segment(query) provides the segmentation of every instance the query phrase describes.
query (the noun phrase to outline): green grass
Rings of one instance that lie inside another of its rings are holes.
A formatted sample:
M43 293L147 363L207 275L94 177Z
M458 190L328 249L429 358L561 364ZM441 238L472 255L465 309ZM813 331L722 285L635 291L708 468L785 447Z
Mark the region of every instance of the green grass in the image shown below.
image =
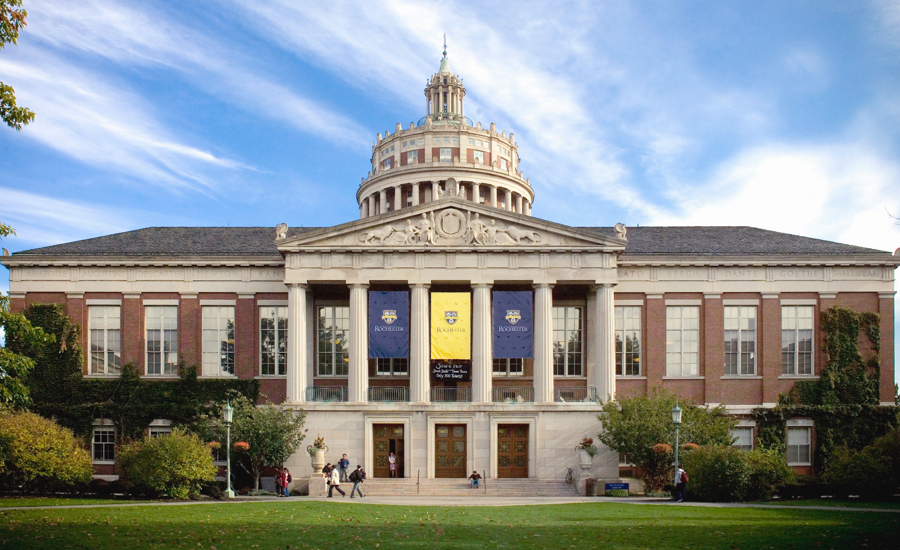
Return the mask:
M758 503L779 506L823 506L834 507L857 508L884 509L900 509L900 501L878 502L879 501L842 500L837 500L830 498L822 498L818 499L807 499L770 501Z
M0 497L0 508L15 507L37 507L60 506L93 505L153 502L146 500L133 500L122 498L117 499L105 498L63 497Z
M199 548L226 550L242 548L281 549L326 548L383 550L447 548L470 549L492 548L553 549L611 547L622 548L839 548L862 546L896 548L896 535L900 530L900 514L887 513L753 508L711 508L603 503L506 507L421 507L308 502L178 505L85 509L0 510L0 548L32 549L55 548L103 549L168 548Z

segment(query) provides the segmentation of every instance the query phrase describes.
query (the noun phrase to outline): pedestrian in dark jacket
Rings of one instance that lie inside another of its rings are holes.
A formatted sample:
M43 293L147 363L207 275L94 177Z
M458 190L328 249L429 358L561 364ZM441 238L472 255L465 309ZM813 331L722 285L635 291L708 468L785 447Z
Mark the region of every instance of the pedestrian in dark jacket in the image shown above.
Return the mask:
M361 499L364 496L358 486L363 483L366 475L364 470L362 469L361 465L357 465L357 468L349 476L349 480L353 483L353 487L351 491L351 498L354 498L354 493L358 493Z

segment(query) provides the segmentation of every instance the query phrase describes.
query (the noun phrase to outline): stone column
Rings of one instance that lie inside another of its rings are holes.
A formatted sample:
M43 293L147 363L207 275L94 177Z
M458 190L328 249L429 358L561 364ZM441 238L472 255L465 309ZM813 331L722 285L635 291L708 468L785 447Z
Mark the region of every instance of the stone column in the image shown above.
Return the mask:
M472 403L479 403L492 402L492 366L493 362L492 343L491 300L491 284L474 284L472 328Z
M524 202L525 211L524 213L529 216L531 216L531 203L527 201Z
M306 325L307 309L306 299L307 285L294 283L289 285L288 306L288 342L286 403L301 403L305 401L305 397L307 382L307 370L305 362L307 355Z
M364 219L368 216L367 211L367 201L364 199L362 199L360 205L360 219Z
M402 194L403 195L402 185L394 186L394 206L393 210L395 211L400 209L404 207Z
M595 363L593 371L587 373L588 385L596 387L598 398L602 403L615 398L616 381L615 374L615 339L614 335L615 323L614 284L605 283L594 287L595 295L595 325L592 332L594 341L593 345L596 346Z
M382 189L379 193L379 208L378 213L383 214L388 211L387 204L387 193L386 189Z
M367 284L350 284L350 291L349 311L350 317L349 368L348 391L348 401L356 403L367 401L368 375L367 303L368 299Z
M370 217L376 215L375 198L374 194L370 194L368 197L368 216Z
M439 181L432 181L431 183L432 197L432 201L436 200L440 197L439 188Z
M411 285L410 340L410 402L415 403L430 403L430 354L429 289L430 285L417 283Z
M497 199L498 195L498 190L496 185L490 185L490 205L495 208L498 207Z
M472 183L473 202L480 203L480 184L476 182Z
M554 402L553 353L552 308L552 291L553 285L545 283L535 284L535 304L534 327L535 332L534 347L534 398L537 403Z
M520 214L524 214L523 206L524 200L523 201L523 196L517 194L516 199L516 206L515 211Z
M413 197L413 202L412 200L413 206L419 205L420 201L419 194L420 196L420 186L419 182L412 183Z

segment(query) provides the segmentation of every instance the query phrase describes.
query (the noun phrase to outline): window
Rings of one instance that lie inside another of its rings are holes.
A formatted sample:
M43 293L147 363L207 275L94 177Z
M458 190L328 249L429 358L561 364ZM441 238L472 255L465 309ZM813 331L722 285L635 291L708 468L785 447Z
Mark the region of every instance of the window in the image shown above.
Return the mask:
M419 138L417 142L418 145L424 145L424 138Z
M617 306L615 310L615 332L616 376L641 376L640 366L641 336L641 307Z
M120 306L89 306L90 361L90 374L106 375L121 374L121 339Z
M413 191L412 189L408 189L406 195L406 206L408 207L413 205Z
M477 201L481 204L486 204L487 199L486 199L488 191L483 187L479 187L479 201Z
M376 361L376 376L408 376L408 358L378 358Z
M223 376L234 375L235 310L234 306L202 306L202 331L203 335L202 364L202 372L204 376Z
M177 375L178 351L177 345L178 335L177 306L146 306L145 311L146 343L146 371L148 375Z
M724 341L725 356L724 375L755 375L756 341L756 306L747 307L727 306L724 309Z
M457 137L453 137L451 140L452 145L453 144L457 144L459 143L459 139Z
M279 375L286 375L288 307L284 306L267 306L260 308L260 374L264 376Z
M151 426L148 430L148 434L149 438L154 438L167 436L172 433L172 428L169 426Z
M392 157L385 159L384 163L384 167L387 169L390 169L392 165Z
M810 441L811 429L808 427L787 427L787 460L789 465L811 465L811 448Z
M667 308L666 357L667 377L698 376L699 354L699 306L669 306Z
M553 307L553 332L554 376L583 376L582 362L583 356L583 307L566 306L564 307Z
M450 142L450 141L449 137L445 137L447 136L443 137L443 143L445 144L449 144Z
M319 376L347 376L349 361L348 347L349 339L349 306L319 306L317 317L318 352L317 372Z
M94 428L92 440L92 452L93 462L98 463L113 463L115 460L115 428Z
M500 158L500 168L505 170L506 169L508 168L508 163L507 159L503 158Z
M474 162L478 164L484 164L484 152L482 151L473 151Z
M411 151L407 152L407 163L411 165L414 161L418 161L418 151Z
M493 376L522 376L524 373L524 359L520 358L493 358Z
M474 145L474 143L475 143L473 138L468 138L467 140L467 144L470 145Z
M476 140L476 144L478 147L482 147L483 145L483 144L482 140Z
M734 438L733 447L747 451L752 451L754 447L754 427L736 427L731 432L732 437Z
M813 306L782 306L782 375L813 375L813 349L812 345L813 331Z
M440 150L440 162L451 162L452 148L445 148L441 147Z

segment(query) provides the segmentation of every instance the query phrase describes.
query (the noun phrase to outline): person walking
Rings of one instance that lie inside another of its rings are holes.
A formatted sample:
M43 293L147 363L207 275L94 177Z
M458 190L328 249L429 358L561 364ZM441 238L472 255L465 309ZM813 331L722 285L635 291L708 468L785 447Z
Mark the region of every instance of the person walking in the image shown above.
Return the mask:
M350 463L348 459L346 454L343 454L341 459L340 459L338 464L340 471L340 477L342 482L348 481L348 471Z
M333 490L337 490L342 496L346 496L346 494L340 487L340 475L337 469L333 468L330 475L330 484L328 494L328 498L333 498Z
M283 497L290 497L289 489L289 485L292 481L292 477L288 469L284 467L283 472Z
M397 458L395 454L391 452L388 457L389 467L389 478L397 478Z
M470 488L478 488L480 485L480 481L482 477L477 471L473 470L473 472L468 479L471 480Z
M358 493L361 499L364 496L359 488L359 485L364 482L365 477L365 473L362 469L361 465L357 465L356 469L349 475L349 479L353 484L351 492L351 498L354 498L354 494Z
M684 502L685 496L686 486L688 482L688 476L679 463L676 469L674 477L675 493L676 502Z
M276 471L275 477L276 491L278 497L282 497L284 492L283 485L284 481L284 471L280 466Z

